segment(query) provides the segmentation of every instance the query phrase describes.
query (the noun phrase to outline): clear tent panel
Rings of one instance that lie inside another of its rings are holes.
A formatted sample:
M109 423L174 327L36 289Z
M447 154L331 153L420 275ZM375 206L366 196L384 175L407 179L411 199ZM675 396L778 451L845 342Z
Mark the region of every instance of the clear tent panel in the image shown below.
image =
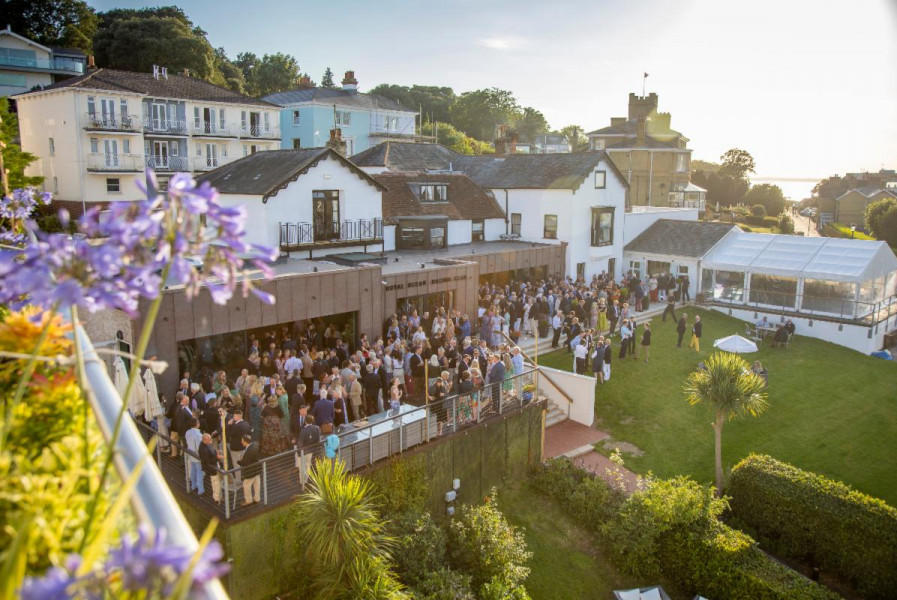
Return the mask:
M797 284L798 278L756 273L752 273L750 288L750 303L781 307L796 307Z
M800 310L804 311L818 313L822 312L842 316L853 316L855 311L856 291L856 284L844 282L813 279L805 279L803 283L803 291Z
M714 285L713 296L715 300L742 303L744 302L744 293L745 289L744 282L745 276L744 272L724 271L718 270L714 272Z

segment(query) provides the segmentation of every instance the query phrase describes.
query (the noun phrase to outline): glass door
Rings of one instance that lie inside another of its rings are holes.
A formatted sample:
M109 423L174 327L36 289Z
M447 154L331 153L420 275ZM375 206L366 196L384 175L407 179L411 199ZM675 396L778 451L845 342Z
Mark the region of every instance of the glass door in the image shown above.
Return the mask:
M313 219L314 241L327 241L339 239L340 235L339 196L339 192L334 190L327 190L323 191L313 191Z
M216 124L217 118L216 109L212 108L205 108L203 116L204 118L203 129L205 133L215 133L216 129Z
M164 104L153 104L152 107L152 124L151 122L152 129L159 131L164 131L168 129L167 116L167 106Z
M115 119L115 103L113 99L105 98L101 98L101 109L102 121L104 125L109 126L114 125Z
M218 157L217 153L218 149L217 144L206 143L205 147L206 167L214 168L218 166Z
M105 163L107 167L115 167L119 165L119 159L117 151L117 140L104 140Z
M153 160L156 168L169 168L169 149L167 141L153 141Z

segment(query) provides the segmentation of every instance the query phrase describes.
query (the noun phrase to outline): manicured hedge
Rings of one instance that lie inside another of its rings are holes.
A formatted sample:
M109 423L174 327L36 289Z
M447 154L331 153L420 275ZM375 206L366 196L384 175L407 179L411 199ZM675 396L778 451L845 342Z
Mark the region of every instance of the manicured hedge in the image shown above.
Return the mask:
M746 223L750 225L768 227L776 227L778 224L778 218L776 217L765 216L761 217L759 216L749 215L741 219Z
M724 524L714 516L708 516L704 506L682 507L681 498L688 495L687 487L693 491L701 487L694 482L679 478L667 482L672 494L669 504L679 503L679 509L697 514L691 522L662 525L665 502L658 502L656 497L644 503L634 496L628 499L608 486L604 481L585 472L567 459L555 459L543 465L535 475L534 483L539 490L557 500L580 522L595 534L614 556L653 547L651 562L660 566L661 573L690 592L699 593L707 597L740 600L831 600L839 596L765 555L749 536ZM658 536L647 535L646 546L632 548L613 545L630 530L620 519L629 506L629 515L638 514L657 524ZM661 513L651 515L656 508Z
M866 598L893 598L897 590L897 510L883 501L858 492L844 484L762 455L751 455L734 467L729 480L730 505L733 517L753 530L776 553L814 564L851 582L855 589Z

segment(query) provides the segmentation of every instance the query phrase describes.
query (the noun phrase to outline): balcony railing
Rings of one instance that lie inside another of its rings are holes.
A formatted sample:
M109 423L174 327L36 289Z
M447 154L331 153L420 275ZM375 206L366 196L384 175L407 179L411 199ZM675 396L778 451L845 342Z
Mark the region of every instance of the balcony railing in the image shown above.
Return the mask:
M86 117L85 126L85 130L102 131L112 131L138 133L142 131L142 125L141 120L135 117L116 115L106 115L94 113L87 113Z
M267 139L280 139L281 136L279 127L270 127L266 128L261 125L255 125L253 126L245 125L241 128L240 137Z
M144 170L143 155L127 154L113 154L93 153L87 155L87 170L97 172L141 172Z
M190 134L197 136L234 137L238 134L227 124L222 126L219 122L203 121L199 122L193 121L190 124Z
M0 54L0 65L18 68L29 69L37 69L51 71L64 71L74 73L84 73L84 66L82 63L73 61L16 57Z
M336 460L341 461L349 472L364 468L389 457L437 439L522 410L537 398L537 369L526 369L521 374L510 376L502 382L485 385L465 394L453 395L440 402L432 402L420 407L408 404L372 415L365 420L338 426L335 432L340 441ZM251 467L253 474L260 476L261 507L247 507L239 479L246 476L239 467L233 468L233 460L228 456L227 470L216 468L216 478L211 485L206 485L204 495L188 494L190 482L187 458L199 459L189 449L181 447L182 455L174 459L162 450L178 443L141 421L135 421L136 425L146 441L156 438L155 456L158 467L172 490L181 490L191 503L224 520L257 512L271 505L281 504L302 493L312 466L327 460L321 444L291 448L285 452L264 458ZM224 503L215 502L218 496ZM219 486L213 495L214 485Z
M225 157L195 157L192 159L193 171L209 171L219 167L232 161L232 159Z
M187 135L187 126L185 121L177 120L155 119L144 119L143 125L145 133L171 134L174 135Z
M329 245L358 242L381 242L383 238L383 226L382 219L361 219L353 221L343 221L339 223L280 223L280 246L282 250L287 251L309 246L325 244Z
M148 155L145 160L145 166L161 172L185 172L189 171L189 166L187 158L174 156Z

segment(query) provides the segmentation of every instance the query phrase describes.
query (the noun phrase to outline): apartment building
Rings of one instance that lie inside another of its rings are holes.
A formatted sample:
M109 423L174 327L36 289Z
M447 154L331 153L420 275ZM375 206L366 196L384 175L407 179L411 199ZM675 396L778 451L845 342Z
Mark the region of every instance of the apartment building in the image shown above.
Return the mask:
M611 118L611 125L588 133L591 150L605 151L629 183L628 202L629 206L660 206L689 207L686 198L690 176L691 149L687 148L688 137L670 128L671 114L658 112L658 97L656 93L640 96L630 93L629 97L628 116Z
M415 127L419 112L403 106L394 100L377 95L358 92L358 82L353 71L346 71L340 90L312 86L308 77L301 78L297 89L271 94L263 99L283 107L280 116L281 129L283 133L282 148L295 149L324 146L329 138L329 130L339 128L349 156L382 142L390 140L422 140Z
M87 58L80 50L75 49L45 46L14 32L8 27L0 31L0 97L23 93L33 89L47 86L67 78L83 74L86 70Z
M28 168L28 175L43 175L45 190L53 193L56 202L76 215L94 203L135 199L141 195L135 183L147 167L155 170L163 188L173 172L204 172L258 151L280 147L279 107L188 76L170 74L163 68L156 68L152 74L106 69L89 69L86 74L59 82L43 89L14 96L18 106L22 149L40 158Z

